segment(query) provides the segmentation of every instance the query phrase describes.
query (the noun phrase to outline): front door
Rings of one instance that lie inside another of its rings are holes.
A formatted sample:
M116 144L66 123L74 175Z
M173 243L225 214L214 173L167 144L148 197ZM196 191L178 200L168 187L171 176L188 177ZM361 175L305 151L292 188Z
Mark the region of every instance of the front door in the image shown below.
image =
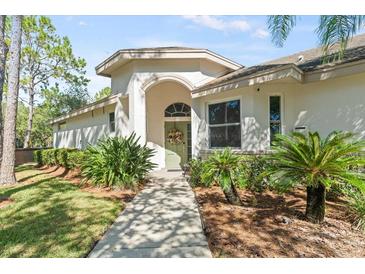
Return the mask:
M177 122L165 122L165 156L166 168L169 170L181 170L184 164L186 164L188 160L188 155L190 155L189 151L190 147L189 142L190 144L190 136L187 135L191 133L188 130L191 122L175 121ZM181 138L178 137L181 136Z

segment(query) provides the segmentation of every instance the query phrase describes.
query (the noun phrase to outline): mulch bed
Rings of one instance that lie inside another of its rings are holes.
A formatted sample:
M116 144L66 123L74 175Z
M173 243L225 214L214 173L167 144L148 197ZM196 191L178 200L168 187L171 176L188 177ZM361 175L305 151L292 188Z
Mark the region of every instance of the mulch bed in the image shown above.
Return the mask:
M304 190L299 190L283 195L268 191L257 195L245 190L239 190L240 196L243 202L243 206L234 206L227 203L221 189L217 186L210 188L195 187L194 191L199 204L210 248L214 257L339 257L365 257L365 234L352 227L345 201L339 198L327 202L325 223L318 225L307 222L304 217L306 195Z

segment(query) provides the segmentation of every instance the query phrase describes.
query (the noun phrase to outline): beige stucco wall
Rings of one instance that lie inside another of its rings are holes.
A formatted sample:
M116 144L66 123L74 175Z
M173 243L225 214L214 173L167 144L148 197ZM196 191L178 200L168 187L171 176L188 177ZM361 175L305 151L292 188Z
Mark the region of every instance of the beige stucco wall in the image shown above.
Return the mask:
M269 140L268 129L269 125L268 114L269 95L282 95L282 118L283 132L287 133L293 130L297 126L306 126L311 131L318 131L321 135L325 136L334 130L345 130L357 132L361 137L365 138L365 73L305 84L295 83L268 83L264 85L237 89L199 98L193 100L193 106L196 115L193 119L192 129L195 142L193 146L193 153L196 157L201 150L208 150L207 104L237 98L241 99L242 145L243 150L253 151L264 150L269 147Z
M282 95L282 118L283 132L287 133L293 130L295 126L307 126L310 131L319 131L322 135L326 135L333 130L351 130L359 133L365 138L365 73L332 79L303 84L294 81L280 80L264 84L241 88L203 97L191 99L190 91L199 86L226 72L222 66L203 60L182 59L178 60L145 60L133 61L112 73L112 91L123 95L114 105L99 109L78 116L67 120L66 130L58 131L56 124L54 130L54 147L80 147L80 139L82 148L88 143L94 144L100 137L109 136L108 117L108 112L115 110L116 116L116 136L125 136L134 131L141 139L141 143L146 143L157 150L154 160L160 169L165 166L163 110L170 104L176 102L183 102L192 106L192 139L193 155L197 156L203 151L209 149L208 143L207 104L239 98L241 102L241 116L242 150L249 151L266 150L269 146L268 123L269 95Z
M66 127L62 130L58 130L58 126L54 124L53 143L53 147L68 147L85 148L89 144L95 144L98 139L109 136L113 136L114 133L110 133L109 128L109 119L108 115L115 110L115 104L103 108L104 110L102 108L71 118L66 121Z
M164 168L165 164L164 135L165 137L164 128L164 110L171 104L181 102L191 106L191 98L190 91L180 84L171 81L169 82L164 82L154 86L146 92L147 132L147 142L148 146L155 149L156 151L153 161L158 164L160 168Z

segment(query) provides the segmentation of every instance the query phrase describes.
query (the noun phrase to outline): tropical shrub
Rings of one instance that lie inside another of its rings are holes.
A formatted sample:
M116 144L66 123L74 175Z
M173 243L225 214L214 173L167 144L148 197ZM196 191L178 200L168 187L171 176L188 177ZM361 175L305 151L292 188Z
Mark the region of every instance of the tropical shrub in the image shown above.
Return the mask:
M39 166L45 165L54 166L61 166L67 169L72 169L80 166L83 155L83 151L75 149L69 148L58 148L56 149L50 149L40 150L34 151L33 155L35 160Z
M236 189L236 179L238 178L237 174L239 173L239 164L241 159L240 156L236 155L229 149L225 149L222 151L215 151L213 155L208 158L203 166L202 180L206 182L217 182L221 187L228 202L235 205L241 205L242 203Z
M84 151L80 150L73 150L69 152L68 151L67 158L67 164L68 168L72 169L76 168L80 168L81 166L82 161L83 161L85 156Z
M202 181L202 177L203 165L204 162L200 159L193 159L189 161L187 165L188 167L188 171L189 181L192 186L197 186L201 185Z
M354 222L355 227L364 231L365 231L365 194L359 191L353 190L355 191L349 191L347 194L351 212L352 218Z
M33 156L34 160L37 164L38 166L42 166L44 163L43 164L42 152L41 150L37 150L33 152Z
M85 150L84 159L81 165L81 173L90 182L95 185L105 186L134 187L142 180L148 172L152 170L155 166L151 161L154 151L145 145L140 145L135 133L126 138L112 137L101 140L94 146L90 146Z
M57 165L57 157L58 149L47 149L42 151L42 155L43 163L50 166Z
M190 184L194 187L196 186L200 186L209 187L213 185L214 181L210 178L204 177L204 169L206 168L207 162L200 159L193 159L188 163L188 167L189 173L188 171L189 176L189 180Z
M261 175L266 171L267 165L267 160L264 156L256 155L249 155L247 156L243 156L240 165L241 165L239 173L241 180L239 180L240 186L245 188L253 192L258 192L260 193L267 189L269 182L268 178Z
M334 183L350 184L359 189L365 192L365 175L361 173L349 170L352 166L364 165L364 157L355 154L365 150L365 141L354 141L354 134L347 132L334 132L330 134L324 139L321 138L318 132L310 133L306 135L299 133L293 133L289 136L281 135L277 135L273 144L273 155L269 156L270 164L269 169L266 173L270 178L272 185L287 188L294 187L298 185L304 185L307 190L307 195L306 216L309 221L316 223L324 222L325 210L326 190L330 188Z

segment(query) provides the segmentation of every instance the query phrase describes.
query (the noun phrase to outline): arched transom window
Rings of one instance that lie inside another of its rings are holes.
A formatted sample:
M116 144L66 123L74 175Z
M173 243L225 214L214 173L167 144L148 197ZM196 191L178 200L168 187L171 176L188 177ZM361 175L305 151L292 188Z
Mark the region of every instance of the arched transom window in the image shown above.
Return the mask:
M175 103L170 105L165 109L165 117L190 117L191 115L191 107L183 103Z

